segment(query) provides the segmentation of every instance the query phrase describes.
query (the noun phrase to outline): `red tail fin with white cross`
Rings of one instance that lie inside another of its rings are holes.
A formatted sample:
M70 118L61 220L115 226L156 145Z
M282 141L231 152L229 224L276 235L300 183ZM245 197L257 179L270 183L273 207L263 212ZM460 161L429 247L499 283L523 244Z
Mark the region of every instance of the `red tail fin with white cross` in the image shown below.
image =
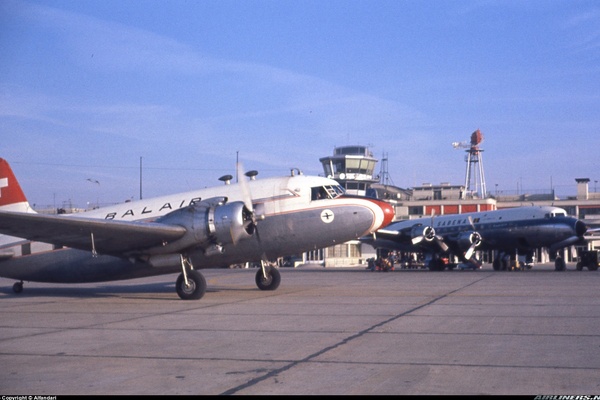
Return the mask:
M33 212L10 166L6 160L0 158L0 210L6 211L27 212Z

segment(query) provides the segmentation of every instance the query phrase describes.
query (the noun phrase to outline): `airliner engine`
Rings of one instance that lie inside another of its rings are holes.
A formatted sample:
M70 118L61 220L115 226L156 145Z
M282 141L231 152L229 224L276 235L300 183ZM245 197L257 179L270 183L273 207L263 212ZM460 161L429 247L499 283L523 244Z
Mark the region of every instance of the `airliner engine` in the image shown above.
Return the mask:
M412 244L416 244L424 240L430 242L435 239L435 230L433 227L420 224L411 227L411 232Z
M470 231L472 232L462 232L459 236L457 242L460 248L464 250L468 249L471 247L475 248L479 246L482 240L481 235L477 232Z
M183 226L187 231L182 237L173 242L156 247L145 253L154 255L163 254L171 254L183 252L187 249L202 247L207 254L222 252L224 245L237 243L238 241L247 239L253 236L256 228L252 218L252 214L245 206L243 202L239 201L227 203L227 197L220 197L205 200L172 212L154 221L160 223Z

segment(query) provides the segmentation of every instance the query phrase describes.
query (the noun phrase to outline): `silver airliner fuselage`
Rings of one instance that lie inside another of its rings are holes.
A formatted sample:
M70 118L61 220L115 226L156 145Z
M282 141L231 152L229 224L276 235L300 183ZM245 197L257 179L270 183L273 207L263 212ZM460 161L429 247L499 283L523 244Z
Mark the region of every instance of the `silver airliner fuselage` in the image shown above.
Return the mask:
M251 180L238 184L230 184L162 197L119 204L78 214L62 215L42 215L31 212L27 201L0 206L0 244L0 276L26 281L72 283L120 280L182 271L184 282L192 269L223 267L244 262L268 260L343 243L372 232L390 223L394 214L391 205L378 200L345 195L343 188L334 180L322 177L290 174L292 176ZM264 280L268 276L263 266Z

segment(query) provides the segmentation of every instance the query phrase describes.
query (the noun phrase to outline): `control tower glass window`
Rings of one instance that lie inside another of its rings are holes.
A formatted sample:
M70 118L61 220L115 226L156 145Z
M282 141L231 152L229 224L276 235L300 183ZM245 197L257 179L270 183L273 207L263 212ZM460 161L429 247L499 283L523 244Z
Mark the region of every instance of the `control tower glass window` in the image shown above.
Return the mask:
M337 174L345 172L345 164L343 160L338 160L340 161L335 161L334 166L334 172Z
M345 147L336 148L335 150L335 154L338 155L353 155L368 156L367 148L364 146L347 146Z
M330 164L326 163L324 163L323 166L324 166L325 176L329 177L334 175L334 171L332 171L332 166Z
M360 171L360 166L361 160L359 159L346 159L346 172L351 173L359 173Z

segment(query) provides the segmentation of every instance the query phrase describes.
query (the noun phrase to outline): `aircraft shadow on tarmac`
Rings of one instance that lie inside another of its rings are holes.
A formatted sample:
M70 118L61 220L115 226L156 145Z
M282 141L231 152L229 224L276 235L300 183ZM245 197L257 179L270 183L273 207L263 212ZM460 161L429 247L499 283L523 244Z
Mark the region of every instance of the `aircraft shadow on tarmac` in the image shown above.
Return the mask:
M18 294L14 293L10 285L4 286L0 286L0 300L11 298L39 298L44 297L87 298L126 297L131 296L139 299L142 298L166 300L179 300L177 296L172 296L175 286L173 282L154 282L150 283L135 283L119 285L108 284L106 285L99 284L92 287L70 286L50 286L42 287L28 286L23 292ZM209 286L206 290L207 293L217 293L223 291L246 291L259 292L254 286L245 287L233 286L229 287L221 286ZM168 298L163 297L166 294ZM139 296L143 294L147 296Z
M83 287L77 286L67 287L63 286L55 287L27 287L23 293L15 294L10 286L0 287L0 299L5 298L15 298L58 297L81 298L100 298L127 295L134 295L145 294L149 295L156 294L167 294L172 295L175 285L171 282L158 282L156 283L149 283L125 285L106 285L91 287ZM176 297L172 296L174 301L179 299Z

